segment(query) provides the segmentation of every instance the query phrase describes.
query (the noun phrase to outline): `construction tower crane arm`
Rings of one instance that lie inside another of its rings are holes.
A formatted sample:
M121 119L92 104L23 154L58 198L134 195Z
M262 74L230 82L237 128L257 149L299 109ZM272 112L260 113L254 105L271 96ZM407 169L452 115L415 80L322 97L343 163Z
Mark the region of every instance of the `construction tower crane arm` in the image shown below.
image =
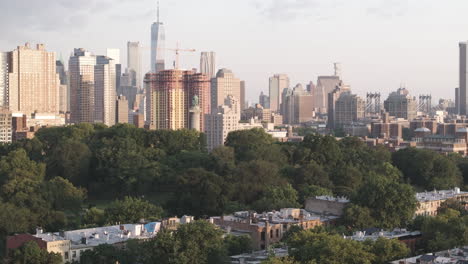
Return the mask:
M175 49L173 48L165 48L165 50L175 51L176 56L176 60L174 65L175 69L179 69L179 62L180 52L196 52L196 50L194 49L183 49L179 48L179 43L177 43L177 47Z

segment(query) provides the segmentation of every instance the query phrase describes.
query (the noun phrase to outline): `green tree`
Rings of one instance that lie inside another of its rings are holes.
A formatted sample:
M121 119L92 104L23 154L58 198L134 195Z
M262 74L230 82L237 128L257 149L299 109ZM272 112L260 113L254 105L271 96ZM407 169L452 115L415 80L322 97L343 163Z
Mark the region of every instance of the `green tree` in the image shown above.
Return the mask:
M242 203L247 204L251 204L257 200L261 199L262 195L266 194L266 191L269 186L278 186L284 184L285 180L280 177L278 168L276 164L270 162L258 160L254 160L249 162L243 162L238 165L234 177L234 189L233 198Z
M266 154L266 151L272 150L272 144L274 143L274 139L262 129L254 128L256 129L235 131L228 134L225 145L234 149L236 158L239 161L247 161L262 158L267 158L267 156L263 156L259 154ZM270 156L274 153L270 153L269 152Z
M417 201L415 196L415 192L410 185L396 182L379 175L374 175L361 187L352 201L356 204L370 209L372 218L375 219L377 225L383 228L387 228L402 227L407 225L413 217L417 207Z
M22 207L18 207L12 204L8 203L4 203L0 202L0 237L14 233L22 233L27 232L33 228L35 223L37 222L36 215L31 213L29 209Z
M16 264L22 264L26 263L31 264L62 264L62 256L57 253L50 253L43 249L39 248L36 242L32 241L31 242L27 242L21 247L13 252L11 259L9 263Z
M353 240L348 240L338 235L332 235L325 233L317 233L312 230L307 230L294 234L288 241L288 245L290 249L290 255L297 261L301 263L306 263L310 261L316 261L317 263L330 264L344 263L353 264L371 264L374 260L375 256L369 252L364 244Z
M409 256L410 252L409 248L403 243L395 239L378 238L375 242L373 240L372 242L368 241L366 242L369 246L371 251L376 257L373 263L376 264L385 264L398 259L402 259Z
M71 181L74 184L82 186L86 186L89 180L88 177L92 154L88 146L84 143L77 140L69 139L65 139L54 148L50 150L50 152L47 157L47 173L48 177L60 176Z
M224 239L224 244L227 251L228 256L238 255L244 253L246 253L252 251L252 241L250 236L245 235L239 236L231 235L227 235Z
M86 210L83 216L83 220L84 224L92 226L103 226L106 222L106 218L104 210L99 209L95 207L93 207L91 208Z
M278 210L282 208L297 208L301 206L298 202L298 198L297 191L289 184L279 186L270 186L265 190L264 194L260 200L254 202L253 207L256 211L261 212L269 211L274 210Z
M299 264L299 262L295 261L293 258L289 257L278 258L274 257L271 257L267 260L262 262L262 264ZM307 263L303 262L301 263L310 264L316 264L316 262L314 261L308 261Z
M149 189L154 181L159 176L159 164L153 160L156 157L149 157L152 153L137 144L136 139L119 137L113 138L108 138L104 137L94 142L93 148L93 152L95 156L93 166L94 172L96 179L99 183L92 192L112 190L120 194L134 195L143 193Z
M461 174L455 162L450 158L435 152L427 150L411 148L407 148L394 153L392 157L394 165L401 170L405 178L412 184L428 189L447 189L459 186L462 182Z
M163 212L162 208L159 207L152 204L147 201L138 198L134 198L126 196L123 200L117 200L112 203L109 207L105 209L105 217L107 223L138 223L141 219L152 220L161 219Z
M468 243L468 216L461 216L459 211L452 209L446 208L443 213L438 215L435 217L427 217L422 219L421 231L423 234L424 249L429 252L435 252L449 249L465 245Z
M355 228L356 229L362 230L366 228L374 227L376 224L376 222L371 215L371 211L369 208L360 206L358 205L350 204L344 209L342 221L344 225Z
M54 210L71 210L76 212L80 210L82 204L86 197L86 191L83 189L74 187L72 183L67 180L60 177L57 177L45 183L44 189L44 193L46 200L50 202Z
M223 263L227 258L227 253L223 243L223 233L210 223L203 221L197 221L188 224L182 225L172 233L165 231L159 232L157 236L143 245L144 249L147 254L142 262L146 264L156 263L167 264L175 263L180 264L211 264Z
M209 172L204 169L199 168L197 169L189 169L180 176L177 182L177 185L179 189L179 194L175 196L169 207L174 208L175 213L180 215L185 214L193 215L197 217L215 215L221 214L227 201L227 194L225 191L225 184L222 177L212 172Z

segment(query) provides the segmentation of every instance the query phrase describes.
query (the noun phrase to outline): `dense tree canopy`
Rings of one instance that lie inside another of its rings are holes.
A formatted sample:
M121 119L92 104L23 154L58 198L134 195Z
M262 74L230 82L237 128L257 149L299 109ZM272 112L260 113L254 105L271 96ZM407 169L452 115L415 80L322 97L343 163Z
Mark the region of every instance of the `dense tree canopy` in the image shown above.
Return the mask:
M318 195L346 196L351 199L342 222L348 232L359 228L376 227L384 228L405 227L411 220L416 209L415 190L462 186L468 182L468 159L455 154L446 156L434 152L409 148L392 153L382 147L370 147L357 138L348 137L338 140L331 136L323 136L306 131L304 141L283 143L277 142L260 128L229 133L226 145L207 152L204 135L192 130L171 131L167 130L150 131L127 125L108 127L101 125L82 124L70 126L39 129L34 138L0 146L0 236L21 232L33 232L35 227L42 226L48 231L82 228L120 222L138 222L142 219L153 220L169 215L193 215L198 218L231 213L237 210L253 210L260 211L277 210L283 207L300 207L307 198ZM163 263L187 263L188 253L211 252L200 257L204 262L231 253L246 250L245 243L232 238L220 239L216 230L206 230L209 237L195 237L188 245L181 237L208 227L197 224L178 234L161 233L155 240L145 246L155 249L149 259L157 257ZM315 255L296 256L293 251L294 261L325 263L317 249L331 247L331 252L342 251L342 256L334 261L348 263L379 263L391 257L396 249L384 256L379 256L366 245L356 245L329 234L299 232L295 235L298 246ZM452 216L419 223L419 227L433 230L426 236L437 242L425 245L432 250L461 243L462 238L448 239L435 231L462 232L466 215L459 205L447 204L441 210L440 214ZM128 259L135 252L113 253L110 248L101 247L103 260ZM363 253L365 259L350 260L356 252ZM217 242L216 248L203 243L203 239ZM453 210L460 214L455 218Z

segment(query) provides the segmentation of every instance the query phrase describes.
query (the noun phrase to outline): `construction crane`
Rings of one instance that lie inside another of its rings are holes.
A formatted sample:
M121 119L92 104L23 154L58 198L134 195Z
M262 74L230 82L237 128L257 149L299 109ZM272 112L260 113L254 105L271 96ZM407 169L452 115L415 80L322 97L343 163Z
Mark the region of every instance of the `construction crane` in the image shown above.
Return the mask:
M178 42L176 48L165 48L165 50L175 51L176 57L176 59L174 63L174 67L175 69L179 69L179 62L180 52L196 52L196 50L194 49L182 49L179 47L179 43Z

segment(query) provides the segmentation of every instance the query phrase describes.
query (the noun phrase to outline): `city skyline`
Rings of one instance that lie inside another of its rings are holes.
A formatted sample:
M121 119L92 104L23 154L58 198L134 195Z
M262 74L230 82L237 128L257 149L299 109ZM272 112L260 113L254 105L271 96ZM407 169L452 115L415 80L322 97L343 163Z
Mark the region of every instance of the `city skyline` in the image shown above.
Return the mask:
M247 100L256 101L261 91L268 92L268 77L278 73L287 73L291 80L291 86L316 80L318 75L332 75L332 62L341 62L343 66L343 78L359 96L369 91L378 91L385 95L398 88L401 82L405 82L412 94L431 93L434 98L453 98L454 94L445 92L458 86L458 43L468 39L468 34L464 33L465 22L461 13L468 4L457 0L448 5L431 0L420 3L413 0L365 1L358 4L349 4L339 0L325 1L239 1L235 3L218 3L212 0L204 0L194 3L189 1L161 2L161 21L165 22L167 38L166 45L172 48L178 40L186 47L195 48L199 51L210 50L217 52L219 59L218 68L226 67L234 70L239 78L247 81ZM4 36L0 42L0 50L11 50L27 41L34 43L42 43L65 58L76 48L83 47L97 54L104 54L106 48L113 47L125 50L127 41L140 41L145 47L143 73L149 70L149 44L150 25L154 22L156 14L156 2L143 0L136 3L126 0L121 0L112 5L106 0L86 0L69 3L51 0L47 7L41 7L31 1L23 0L12 4L5 1L0 4L0 8L11 11L3 19L0 29ZM181 60L184 68L198 67L198 54L183 54ZM48 9L47 16L22 8L29 5L35 10ZM172 65L173 54L167 53L165 65ZM101 33L112 22L114 28ZM19 32L16 28L27 27ZM239 38L250 41L239 42Z

